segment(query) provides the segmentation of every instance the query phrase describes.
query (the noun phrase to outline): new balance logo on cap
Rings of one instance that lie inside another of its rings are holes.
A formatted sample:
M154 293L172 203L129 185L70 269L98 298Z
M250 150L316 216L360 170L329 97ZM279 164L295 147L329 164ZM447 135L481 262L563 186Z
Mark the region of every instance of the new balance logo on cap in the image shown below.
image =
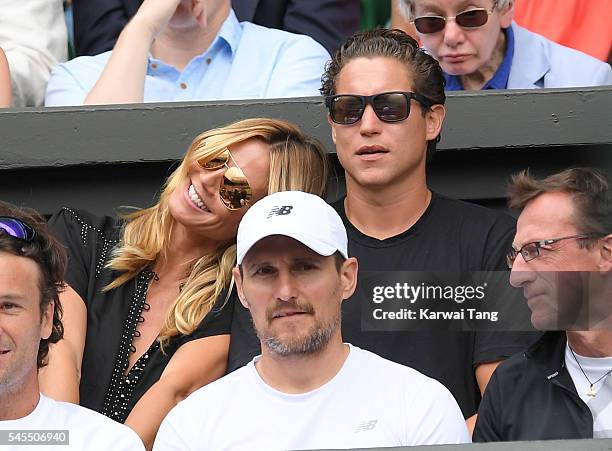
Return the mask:
M293 206L275 206L268 212L267 217L267 218L271 218L273 216L277 216L286 215L290 214L292 209L293 209Z
M296 191L283 191L268 195L256 202L246 211L238 227L236 261L238 265L242 264L243 258L258 241L273 235L280 235L292 238L322 256L329 256L338 250L344 257L348 259L346 230L338 213L320 197L312 194Z

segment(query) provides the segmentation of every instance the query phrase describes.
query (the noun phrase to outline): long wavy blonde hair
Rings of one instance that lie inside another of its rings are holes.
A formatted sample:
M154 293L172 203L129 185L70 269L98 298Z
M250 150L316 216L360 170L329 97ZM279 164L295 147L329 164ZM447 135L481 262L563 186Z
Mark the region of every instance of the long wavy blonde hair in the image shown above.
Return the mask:
M140 210L125 216L126 222L123 228L121 241L107 266L121 273L105 289L109 290L115 288L134 278L144 269L152 266L159 257L164 257L170 244L170 236L174 221L171 215L168 204L171 193L188 177L188 167L192 162L214 155L229 146L253 138L260 139L270 146L270 160L268 194L280 191L298 190L324 196L329 168L324 149L317 140L304 134L295 125L281 120L265 118L252 118L233 123L229 125L202 133L194 139L177 169L168 177L157 204L149 208ZM227 287L229 296L232 283L231 269L235 265L236 251L235 243L220 247L214 254L200 256L192 265L183 288L170 309L159 336L162 347L174 336L181 334L187 335L193 332L211 309L217 299Z

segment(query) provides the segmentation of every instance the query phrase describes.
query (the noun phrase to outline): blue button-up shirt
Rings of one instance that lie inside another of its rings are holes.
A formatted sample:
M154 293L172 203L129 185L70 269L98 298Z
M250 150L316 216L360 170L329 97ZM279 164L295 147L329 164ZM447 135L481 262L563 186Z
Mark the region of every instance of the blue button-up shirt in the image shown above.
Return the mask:
M486 82L482 89L507 89L508 83L514 52L514 36L512 26L504 30L506 37L506 51L502 63L491 79ZM445 90L452 91L464 90L464 88L459 77L444 73L444 75L446 82Z
M144 102L153 102L231 99L300 97L318 95L325 64L330 57L326 50L310 37L262 27L248 22L239 23L233 11L228 16L210 47L203 53L193 58L182 71L150 56L144 89ZM94 86L111 56L111 51L99 55L80 57L59 65L54 70L48 83L45 106L72 105L81 105L88 93Z

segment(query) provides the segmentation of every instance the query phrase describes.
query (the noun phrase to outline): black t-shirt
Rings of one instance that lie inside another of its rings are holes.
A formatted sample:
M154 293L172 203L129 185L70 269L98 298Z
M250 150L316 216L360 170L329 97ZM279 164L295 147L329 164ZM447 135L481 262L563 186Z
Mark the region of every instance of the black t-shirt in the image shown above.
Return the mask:
M507 214L432 193L432 199L426 211L411 228L396 236L381 240L363 234L348 221L344 209L344 199L337 201L333 206L342 218L347 230L349 241L349 255L358 258L360 271L432 271L457 272L492 270L506 270L505 255L512 242L515 229L515 220ZM414 368L444 384L454 395L466 418L476 413L481 396L474 370L477 365L504 359L524 349L535 340L536 336L528 333L497 332L417 331L370 332L361 330L361 311L359 303L349 299L343 303L342 333L345 341L374 352L388 359Z
M224 307L225 293L221 295L213 308L192 334L174 336L162 351L156 340L125 376L130 352L135 352L132 344L143 309L149 308L145 301L149 283L154 275L150 270L141 271L136 278L104 293L103 288L116 278L118 273L105 267L111 256L111 252L119 241L121 222L111 217L98 218L86 212L65 208L49 219L50 228L66 247L68 255L68 267L65 280L84 300L87 310L87 328L80 383L80 404L102 413L119 422L123 422L142 395L158 380L169 361L180 346L195 339L229 333L233 303L228 301Z
M360 271L434 271L457 272L492 270L506 270L505 255L512 242L516 222L509 215L472 204L451 199L432 193L431 203L421 217L411 228L396 236L383 240L370 237L357 230L348 220L344 211L344 198L333 205L346 226L349 242L349 255L357 257ZM414 368L444 384L454 395L466 418L476 413L481 394L473 371L478 364L501 360L521 351L538 337L531 333L434 331L376 332L361 331L361 307L354 297L343 302L342 315L342 340L376 353L385 358ZM260 351L259 344L251 325L248 311L237 304L234 311L228 371L233 370L244 364Z

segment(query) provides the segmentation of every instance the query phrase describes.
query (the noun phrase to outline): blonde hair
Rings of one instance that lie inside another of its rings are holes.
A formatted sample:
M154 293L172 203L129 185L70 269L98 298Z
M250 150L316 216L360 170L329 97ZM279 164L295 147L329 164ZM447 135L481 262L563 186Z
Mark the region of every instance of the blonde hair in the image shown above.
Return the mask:
M325 192L329 169L325 151L317 140L304 134L295 125L282 120L263 118L253 118L244 120L202 133L194 139L177 169L168 177L157 205L126 215L120 245L114 251L108 267L121 273L104 290L111 290L134 278L167 252L174 221L169 210L169 199L171 194L187 178L189 165L195 161L212 156L226 147L250 139L260 139L270 146L270 161L268 187L268 194L288 190L299 190L322 196ZM228 299L232 283L231 270L235 264L236 254L236 244L228 244L210 255L204 255L194 262L180 293L169 311L159 336L162 347L172 337L180 334L187 335L193 332L208 313L224 290L228 289L226 299Z

